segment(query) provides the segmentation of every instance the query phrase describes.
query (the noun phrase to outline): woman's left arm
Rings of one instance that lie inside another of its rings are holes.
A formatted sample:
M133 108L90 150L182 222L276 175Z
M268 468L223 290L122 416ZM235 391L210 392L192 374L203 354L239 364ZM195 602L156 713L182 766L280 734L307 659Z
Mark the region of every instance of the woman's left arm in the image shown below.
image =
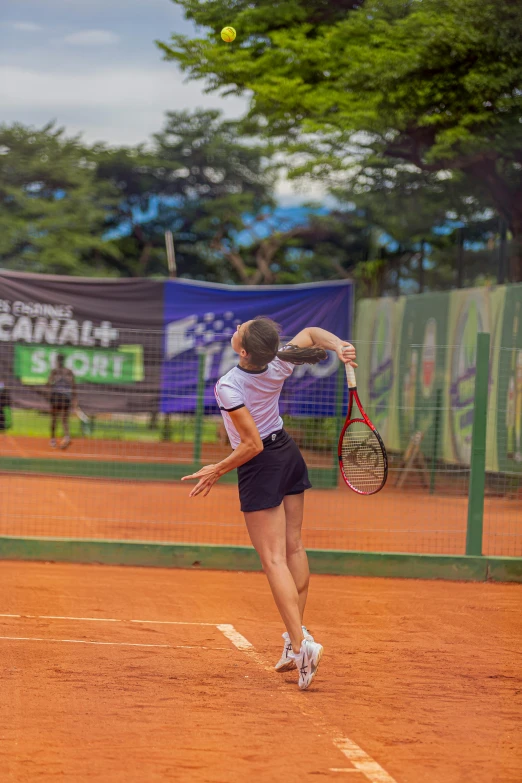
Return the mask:
M182 480L199 479L198 483L189 494L190 498L202 493L204 498L221 476L247 462L263 450L263 445L253 418L245 406L228 413L241 439L240 443L227 458L216 464L204 466L194 474L183 477Z
M345 364L349 364L354 367L358 367L355 362L356 356L356 350L352 344L319 327L307 327L297 334L295 338L290 343L302 348L316 346L328 350L336 352L339 359Z

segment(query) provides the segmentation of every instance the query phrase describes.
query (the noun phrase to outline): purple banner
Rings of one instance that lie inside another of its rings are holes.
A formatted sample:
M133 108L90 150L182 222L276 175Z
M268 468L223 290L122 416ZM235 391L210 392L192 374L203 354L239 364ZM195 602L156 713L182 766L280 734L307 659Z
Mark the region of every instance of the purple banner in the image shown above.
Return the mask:
M319 326L332 332L345 339L350 339L353 313L353 284L349 281L273 287L248 287L212 285L180 280L166 282L164 307L165 325L161 410L167 413L194 412L197 392L198 354L205 354L205 407L217 413L213 390L216 381L238 362L238 358L230 346L230 339L237 325L258 315L268 315L281 325L283 338L290 340L305 326ZM328 360L317 365L297 366L291 378L285 384L281 398L281 411L290 415L323 416L335 416L337 356L330 353Z

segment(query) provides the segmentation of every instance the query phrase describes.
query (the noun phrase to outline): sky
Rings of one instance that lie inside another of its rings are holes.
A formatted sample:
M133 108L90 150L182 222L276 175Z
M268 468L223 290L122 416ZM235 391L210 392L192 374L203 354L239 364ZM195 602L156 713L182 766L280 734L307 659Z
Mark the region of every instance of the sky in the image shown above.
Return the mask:
M164 113L169 110L204 108L220 108L226 116L234 118L242 115L246 109L246 99L204 93L202 81L187 83L175 63L163 61L161 52L154 43L155 39L168 40L171 32L194 33L196 28L183 18L182 9L169 0L0 0L0 122L19 122L40 127L52 119L72 134L80 133L86 142L103 141L113 145L132 144L145 141L162 126ZM314 187L298 193L283 178L277 187L281 203L296 203L320 197L320 190Z

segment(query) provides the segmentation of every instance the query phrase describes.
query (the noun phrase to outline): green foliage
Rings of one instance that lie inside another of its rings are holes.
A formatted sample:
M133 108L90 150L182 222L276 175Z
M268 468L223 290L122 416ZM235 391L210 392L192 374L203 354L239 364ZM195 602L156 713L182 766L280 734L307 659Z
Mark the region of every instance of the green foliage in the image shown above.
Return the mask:
M206 38L191 39L178 35L160 45L167 58L175 59L191 78L205 79L208 89L251 94L249 122L283 145L289 154L299 155L293 173L323 178L344 172L354 193L363 188L379 163L391 168L408 165L418 172L455 172L468 180L468 192L485 189L491 202L508 223L517 243L522 241L522 4L517 0L372 0L361 3L331 4L322 16L317 2L311 0L251 3L234 0L175 0L197 24L210 29ZM235 44L223 45L217 34L223 20L239 32ZM512 272L515 279L522 279L522 248L515 247Z
M155 135L149 147L111 150L101 146L96 150L99 178L112 184L121 194L118 211L113 215L111 228L128 223L129 233L114 241L121 251L120 274L131 275L167 274L164 232L171 229L176 239L176 259L179 275L224 282L231 281L231 270L214 248L221 245L231 246L233 234L244 229L244 214L254 215L273 206L272 192L274 175L265 172L264 149L258 144L249 144L239 138L235 124L221 119L220 113L214 110L198 110L194 112L169 112L163 129Z
M117 258L117 249L104 243L101 236L108 215L114 209L116 192L105 182L97 181L93 163L88 150L75 138L66 138L62 130L50 124L39 130L16 124L12 126L0 126L0 262L4 267L23 271L91 275L101 270L92 266L92 259L100 254L113 259Z

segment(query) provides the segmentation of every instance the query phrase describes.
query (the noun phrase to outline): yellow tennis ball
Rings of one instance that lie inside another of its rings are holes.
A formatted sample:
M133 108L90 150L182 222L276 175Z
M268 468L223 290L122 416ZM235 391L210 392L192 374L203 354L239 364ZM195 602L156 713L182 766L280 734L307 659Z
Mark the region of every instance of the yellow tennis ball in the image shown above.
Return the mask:
M227 26L222 29L221 34L221 38L226 42L231 42L235 40L236 36L236 31L232 26Z

